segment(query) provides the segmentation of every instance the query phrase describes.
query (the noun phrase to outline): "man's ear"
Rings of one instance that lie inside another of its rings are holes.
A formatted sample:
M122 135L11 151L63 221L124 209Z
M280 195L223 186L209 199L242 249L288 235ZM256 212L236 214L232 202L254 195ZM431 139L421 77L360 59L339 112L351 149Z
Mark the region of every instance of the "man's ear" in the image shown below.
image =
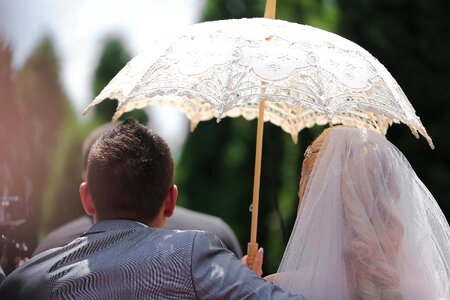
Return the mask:
M91 195L89 189L88 185L86 182L82 182L79 189L81 201L84 209L87 215L92 216L94 216L96 212L95 210L95 206Z
M169 190L169 192L165 200L164 213L164 217L166 217L168 218L172 216L173 215L176 203L176 201L178 194L178 190L176 185L172 185Z

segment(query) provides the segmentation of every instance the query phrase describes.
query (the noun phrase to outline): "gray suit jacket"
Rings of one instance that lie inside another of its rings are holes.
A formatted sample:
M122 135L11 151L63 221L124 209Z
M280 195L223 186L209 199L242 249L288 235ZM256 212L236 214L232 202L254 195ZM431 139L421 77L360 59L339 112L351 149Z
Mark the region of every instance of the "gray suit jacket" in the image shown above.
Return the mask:
M168 219L166 225L166 229L189 230L199 230L211 232L217 236L225 245L228 249L235 253L238 258L242 257L242 252L238 241L234 233L228 225L223 220L218 217L194 211L178 206L176 206L173 216ZM46 250L57 247L64 246L87 231L93 224L92 219L86 215L67 223L49 233L46 238L39 243L32 256L34 256Z
M1 283L4 279L5 278L5 274L2 268L0 266L0 285Z
M36 256L7 276L0 287L0 299L178 299L304 299L299 296L293 296L285 293L279 288L264 280L251 271L238 260L233 253L225 249L220 241L212 234L200 231L176 231L152 228L137 222L126 220L110 220L97 223L81 237L63 247L51 249Z

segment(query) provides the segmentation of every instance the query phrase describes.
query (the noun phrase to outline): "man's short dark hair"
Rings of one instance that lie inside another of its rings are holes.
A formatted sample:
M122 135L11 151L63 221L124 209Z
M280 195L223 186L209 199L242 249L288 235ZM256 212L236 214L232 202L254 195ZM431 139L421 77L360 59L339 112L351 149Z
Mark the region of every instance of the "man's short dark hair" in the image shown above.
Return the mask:
M84 140L82 147L82 163L83 161L82 178L84 180L86 180L86 177L88 158L89 153L92 146L96 141L101 136L117 126L119 124L115 123L111 123L109 122L101 125L93 130Z
M87 167L87 181L96 209L97 215L101 218L115 218L119 217L139 220L145 222L153 220L159 212L173 182L174 176L174 165L169 147L162 138L133 119L127 119L122 123L104 134L94 143L89 153Z

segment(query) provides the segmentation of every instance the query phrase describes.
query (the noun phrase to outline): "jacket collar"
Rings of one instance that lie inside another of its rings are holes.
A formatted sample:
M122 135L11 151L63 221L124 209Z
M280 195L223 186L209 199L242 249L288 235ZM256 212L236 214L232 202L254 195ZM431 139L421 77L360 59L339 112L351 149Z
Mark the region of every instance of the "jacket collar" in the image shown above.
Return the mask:
M119 230L135 229L142 228L150 228L150 227L144 224L137 221L124 219L113 219L109 220L104 220L94 224L89 230L82 235L83 236L99 233L103 232Z

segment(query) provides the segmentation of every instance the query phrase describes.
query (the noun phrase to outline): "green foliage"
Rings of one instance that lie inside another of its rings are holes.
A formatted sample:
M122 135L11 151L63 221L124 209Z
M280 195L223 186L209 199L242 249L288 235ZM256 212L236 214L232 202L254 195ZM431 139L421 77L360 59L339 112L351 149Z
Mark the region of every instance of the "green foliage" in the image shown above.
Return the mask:
M14 82L15 75L11 67L12 55L11 51L4 45L0 38L0 65L2 69L0 73L0 105L7 109L0 119L0 142L2 146L0 149L0 192L2 196L7 195L22 195L25 189L22 182L16 179L24 176L26 165L23 152L25 140L20 138L24 133L24 127L19 104L16 100L16 96Z
M277 3L276 15L278 19L315 26L326 30L335 31L339 20L339 13L334 0L323 1L309 0L284 0ZM265 1L257 0L209 0L206 5L203 20L208 21L235 18L243 18L264 17Z
M93 90L94 95L98 95L101 91L109 82L126 64L131 58L129 54L119 39L114 38L107 41L104 46L99 63L94 73ZM94 108L95 115L102 120L103 123L110 121L117 107L117 100L111 99L107 99ZM148 118L147 113L141 109L140 110L136 110L123 114L119 120L123 120L129 116L134 118L143 124L148 124Z
M263 16L264 12L264 2L256 0L209 0L206 5L203 17L203 21L209 21L225 19L238 18L244 18L259 17Z
M434 142L436 149L432 152L422 138L418 141L414 139L406 126L402 125L397 125L388 130L388 139L398 146L408 159L415 171L438 201L446 216L450 217L450 203L447 199L450 192L449 180L450 176L450 144L447 131L450 125L450 91L447 86L450 79L449 67L450 63L450 43L449 2L445 0L428 1L412 0L400 0L390 1L386 0L372 1L338 0L342 16L340 31L342 35L361 45L381 61L396 79L409 99Z
M84 214L79 195L79 188L82 176L82 157L81 159L82 146L84 139L93 129L99 125L99 121L95 119L85 124L80 123L77 117L72 113L66 117L58 132L58 142L52 157L47 183L45 186L43 201L42 222L39 234L39 239L43 238L51 230L79 216Z
M330 31L334 32L336 30L339 19L339 13L334 0L325 1L307 0L284 0L277 2L277 19L280 19L297 23L310 25Z
M84 214L80 201L78 192L81 179L82 166L81 155L83 141L92 130L101 124L110 120L116 108L106 105L98 108L92 120L82 124L71 109L58 113L63 119L62 123L54 127L54 133L56 136L56 144L50 159L50 167L48 171L48 177L43 191L41 227L39 233L39 237L41 238L52 229L77 217ZM100 58L99 65L96 69L94 81L94 92L98 93L115 75L126 63L129 59L129 56L122 45L119 40L110 40L105 45L104 50ZM146 113L140 109L129 113L141 122L147 123L148 119ZM106 101L106 103L113 103L117 101ZM59 101L67 101L66 99L60 98ZM42 68L46 68L45 64Z
M28 179L29 185L33 189L29 200L32 207L32 214L27 221L29 232L28 246L32 249L36 241L36 233L43 222L41 215L47 207L42 207L49 171L53 162L53 156L58 140L58 130L68 114L72 113L70 104L59 82L59 64L52 43L49 39L44 39L17 75L15 85L15 103L23 120L23 135L17 138L20 142L16 149L18 157L25 162L24 174L16 174L18 180L22 176Z

